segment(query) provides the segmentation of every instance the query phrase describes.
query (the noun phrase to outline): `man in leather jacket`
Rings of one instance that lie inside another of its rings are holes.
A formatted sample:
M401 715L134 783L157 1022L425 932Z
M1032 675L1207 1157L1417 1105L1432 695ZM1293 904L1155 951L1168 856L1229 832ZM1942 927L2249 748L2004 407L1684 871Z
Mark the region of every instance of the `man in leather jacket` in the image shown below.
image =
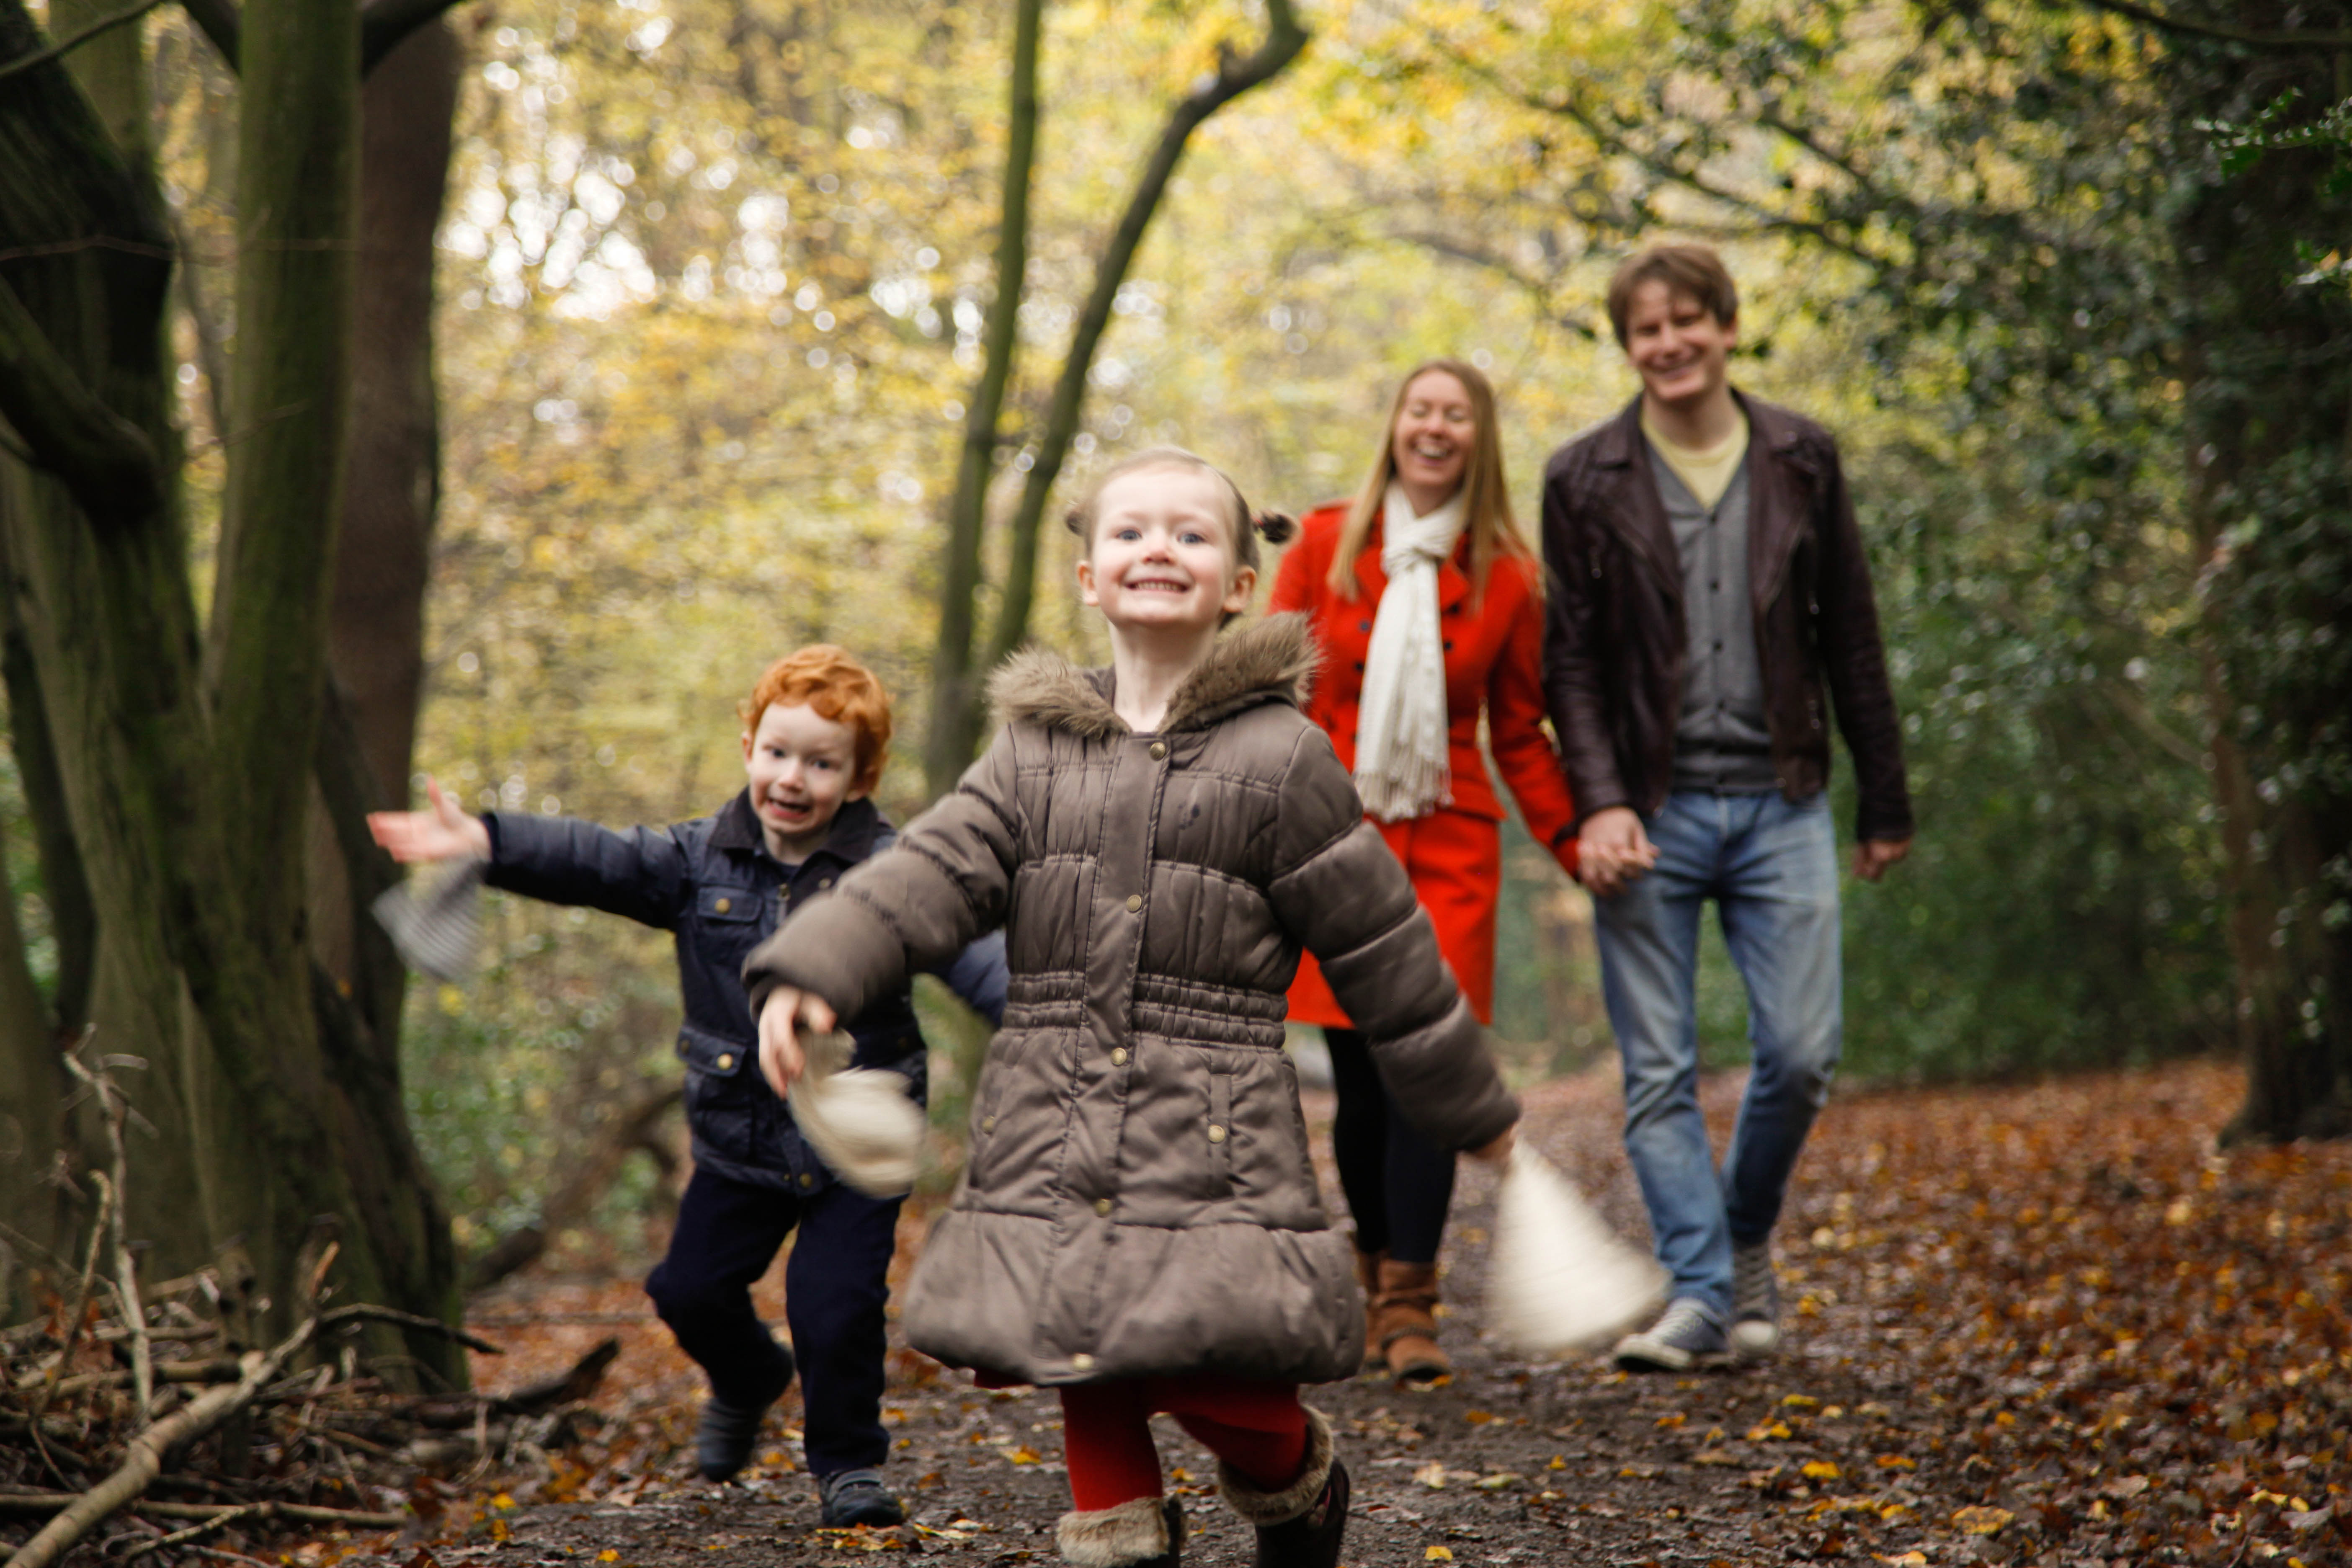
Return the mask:
M1624 1061L1627 1143L1672 1287L1665 1315L1617 1347L1622 1367L1665 1371L1772 1354L1780 1336L1769 1238L1787 1184L1839 1055L1842 1026L1838 872L1827 799L1831 708L1856 766L1860 808L1853 873L1873 881L1907 852L1913 825L1870 578L1834 442L1818 424L1733 389L1727 367L1738 333L1736 286L1711 249L1664 245L1629 258L1611 283L1610 320L1643 390L1622 415L1562 447L1548 465L1542 508L1544 553L1554 582L1547 613L1546 692L1578 815L1581 876L1593 894L1605 1001ZM1731 1144L1718 1170L1697 1105L1695 978L1701 906L1711 897L1749 996L1754 1067Z

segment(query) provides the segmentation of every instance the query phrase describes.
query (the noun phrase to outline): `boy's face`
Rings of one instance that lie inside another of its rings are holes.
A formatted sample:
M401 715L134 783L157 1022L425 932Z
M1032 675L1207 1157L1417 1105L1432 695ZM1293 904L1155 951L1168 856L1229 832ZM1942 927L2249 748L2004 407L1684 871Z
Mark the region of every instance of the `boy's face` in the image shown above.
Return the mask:
M1686 407L1705 402L1727 384L1728 354L1738 343L1737 320L1720 321L1696 296L1674 291L1663 279L1651 279L1635 288L1627 310L1625 352L1648 396L1664 405Z
M1138 631L1214 629L1224 615L1246 609L1256 574L1247 567L1235 568L1225 488L1212 476L1183 467L1139 469L1114 479L1098 496L1090 558L1077 563L1077 575L1083 602L1100 608L1113 626Z
M856 734L849 724L825 718L807 704L772 703L761 712L756 729L741 737L750 794L770 854L785 864L796 864L824 842L835 816L845 803L866 793L851 785L856 773Z

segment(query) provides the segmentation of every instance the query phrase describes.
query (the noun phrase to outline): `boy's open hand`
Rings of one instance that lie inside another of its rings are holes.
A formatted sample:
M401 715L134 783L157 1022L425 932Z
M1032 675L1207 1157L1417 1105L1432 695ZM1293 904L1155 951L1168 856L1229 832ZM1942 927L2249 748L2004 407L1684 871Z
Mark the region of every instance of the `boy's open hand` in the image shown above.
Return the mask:
M796 1025L803 1025L818 1034L835 1029L837 1020L834 1010L819 996L782 985L770 993L761 1011L758 1027L760 1068L778 1097L786 1098L805 1068L805 1057L797 1037Z
M431 809L421 812L382 812L368 815L368 826L375 842L401 863L432 862L468 856L488 861L493 850L486 826L478 819L466 813L428 776L425 786Z

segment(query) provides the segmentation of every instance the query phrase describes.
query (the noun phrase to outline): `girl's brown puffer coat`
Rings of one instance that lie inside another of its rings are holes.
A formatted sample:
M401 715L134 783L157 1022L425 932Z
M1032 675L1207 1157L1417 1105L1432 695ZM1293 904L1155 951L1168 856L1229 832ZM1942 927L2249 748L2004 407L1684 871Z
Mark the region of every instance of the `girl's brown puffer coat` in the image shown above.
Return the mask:
M1300 617L1281 616L1230 635L1180 689L1157 735L1134 734L1112 710L1110 677L1035 651L1009 661L992 685L1003 728L988 753L888 850L803 908L746 965L755 1010L778 984L819 994L847 1019L1001 921L1008 930L1009 999L975 1093L967 1170L950 1210L933 1226L908 1289L904 1319L910 1343L936 1358L1022 1382L1052 1384L1198 1371L1315 1383L1349 1375L1361 1364L1363 1320L1349 1241L1330 1227L1312 1169L1293 1068L1283 1049L1286 999L1302 945L1315 952L1402 1106L1440 1147L1477 1148L1517 1117L1402 870L1371 826L1326 736L1297 707L1314 654Z

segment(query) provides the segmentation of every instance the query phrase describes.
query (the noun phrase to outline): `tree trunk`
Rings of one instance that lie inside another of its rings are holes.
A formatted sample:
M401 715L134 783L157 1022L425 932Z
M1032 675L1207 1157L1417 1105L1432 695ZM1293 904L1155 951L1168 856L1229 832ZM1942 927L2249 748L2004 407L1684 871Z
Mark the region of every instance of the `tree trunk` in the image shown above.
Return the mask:
M987 314L982 341L982 368L967 411L955 487L949 507L947 552L925 754L928 791L934 798L951 789L974 755L982 721L977 674L973 668L985 520L1003 406L1017 345L1018 317L1025 277L1029 198L1039 114L1036 86L1042 0L1015 0L1015 33L1008 88L1008 137L994 265L996 289Z
M454 1258L412 1149L385 1052L335 1028L339 987L309 960L303 833L318 769L328 612L345 415L360 27L352 9L308 0L259 0L244 17L236 371L230 404L230 475L215 611L201 638L189 586L163 331L171 249L146 165L112 143L88 98L54 65L22 73L0 97L0 407L44 472L10 466L5 520L26 646L50 725L74 842L88 876L99 931L92 1016L109 1047L144 1055L150 1070L125 1086L160 1135L143 1142L129 1194L136 1234L152 1239L166 1272L195 1267L239 1235L269 1296L291 1303L295 1259L316 1215L344 1216L341 1280L351 1296L445 1317L456 1309ZM437 1336L385 1334L380 1342L459 1378L463 1361ZM0 0L0 59L32 52L40 40L18 0Z
M2310 150L2267 153L2242 174L2210 176L2174 220L2188 317L2189 512L2198 541L2212 732L2210 755L2228 869L2228 934L2237 974L2237 1027L2249 1068L2249 1096L2226 1135L2234 1141L2352 1136L2352 737L2344 732L2352 696L2334 647L2352 565L2352 303L2334 282L2294 281L2352 221L2352 197L2331 189L2330 153ZM2334 85L2326 58L2268 53L2254 62L2176 61L2189 81L2182 119L2242 121L2291 88L2308 104L2330 102Z
M1221 47L1218 69L1177 102L1097 263L1096 275L1055 384L1013 521L1011 556L996 619L978 670L973 663L982 536L1004 393L1017 348L1016 323L1025 266L1028 187L1038 114L1035 88L1039 0L1020 0L1012 76L1011 128L997 257L997 294L990 310L982 373L968 418L950 521L949 548L926 756L927 783L935 796L950 789L976 751L984 721L980 675L1026 640L1034 597L1038 535L1051 491L1078 429L1088 377L1117 296L1192 132L1225 103L1277 75L1300 53L1308 38L1287 0L1268 0L1266 35L1255 52L1242 58Z

